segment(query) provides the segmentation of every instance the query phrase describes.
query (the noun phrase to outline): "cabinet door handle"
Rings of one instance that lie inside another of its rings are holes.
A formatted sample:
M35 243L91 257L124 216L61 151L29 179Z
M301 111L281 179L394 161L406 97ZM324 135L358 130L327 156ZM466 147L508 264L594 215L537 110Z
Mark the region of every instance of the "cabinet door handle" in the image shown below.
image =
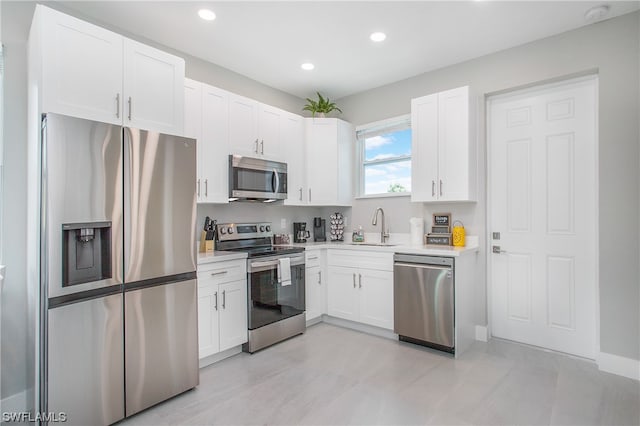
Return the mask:
M356 288L356 275L357 274L353 273L353 288Z
M254 152L257 154L258 152L258 148L259 142L257 138L255 141L255 148Z
M359 288L362 288L362 275L360 274L358 274L359 278Z
M311 202L312 199L311 194L311 188L309 188L308 193L309 191L309 195L308 199L309 197L308 201Z
M264 152L264 140L262 140L261 143L261 153L263 156Z
M321 271L319 271L318 274L318 283L320 286L321 282Z
M435 197L435 182L436 181L432 180L432 197Z
M302 187L300 187L299 192L300 192L299 199L301 202L302 200L302 191L303 191Z
M205 179L205 197L208 197L208 179Z
M439 195L442 196L443 194L442 188L443 184L442 180L440 180L439 183Z
M224 270L226 271L222 271L211 273L211 276L215 276L227 274L228 271Z
M199 198L201 193L200 188L200 179L198 179L197 182L197 195Z
M223 295L222 306L223 309L226 309L226 290L223 290L222 295Z
M215 292L214 294L215 300L215 305L214 305L216 312L218 309L218 292Z
M130 96L128 99L128 110L129 108L128 115L128 120L131 121L132 117L132 99Z
M120 95L121 94L117 93L116 98L116 117L119 118L120 118Z

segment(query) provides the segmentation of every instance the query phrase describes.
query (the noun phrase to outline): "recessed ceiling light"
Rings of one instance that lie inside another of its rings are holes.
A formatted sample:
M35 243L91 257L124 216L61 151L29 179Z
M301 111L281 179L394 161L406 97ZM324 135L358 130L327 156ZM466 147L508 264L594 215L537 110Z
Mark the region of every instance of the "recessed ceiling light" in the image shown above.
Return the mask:
M215 19L216 17L215 13L212 11L208 9L202 9L198 11L198 15L204 20L211 21Z
M601 20L605 18L609 13L609 5L600 5L591 8L586 12L584 17L586 22L596 22Z
M375 32L370 35L370 39L375 42L380 42L385 40L386 38L386 34L382 32Z
M315 68L314 64L310 63L304 63L300 65L303 70L308 70L306 71L313 70Z

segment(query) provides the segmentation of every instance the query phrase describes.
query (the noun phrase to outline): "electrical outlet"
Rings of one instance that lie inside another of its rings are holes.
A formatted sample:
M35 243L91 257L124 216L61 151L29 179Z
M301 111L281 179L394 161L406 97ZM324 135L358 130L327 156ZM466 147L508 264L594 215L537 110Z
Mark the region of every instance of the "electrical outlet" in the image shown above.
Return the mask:
M286 218L281 218L281 229L286 229L287 225L287 223Z
M347 216L343 216L343 224L345 229L348 228L348 218Z

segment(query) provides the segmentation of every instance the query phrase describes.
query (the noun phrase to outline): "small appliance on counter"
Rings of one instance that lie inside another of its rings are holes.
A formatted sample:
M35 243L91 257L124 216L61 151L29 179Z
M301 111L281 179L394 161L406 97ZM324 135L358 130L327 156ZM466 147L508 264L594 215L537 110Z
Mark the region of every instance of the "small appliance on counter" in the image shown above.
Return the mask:
M331 224L330 237L331 241L344 241L344 218L342 213L337 212L331 215L330 214Z
M294 243L306 243L310 236L310 232L306 228L307 225L306 222L294 222Z
M326 220L319 217L315 217L314 220L314 241L317 242L325 242L326 240Z

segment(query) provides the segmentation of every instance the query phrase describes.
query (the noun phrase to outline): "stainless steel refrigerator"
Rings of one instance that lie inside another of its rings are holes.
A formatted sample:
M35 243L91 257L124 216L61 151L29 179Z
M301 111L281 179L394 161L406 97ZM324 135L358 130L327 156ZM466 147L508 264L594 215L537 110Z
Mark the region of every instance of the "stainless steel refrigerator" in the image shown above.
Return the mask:
M87 425L110 424L199 385L198 369L196 255L193 235L196 217L196 140L47 113L42 122L41 254L40 367L40 412L66 413L67 423Z

